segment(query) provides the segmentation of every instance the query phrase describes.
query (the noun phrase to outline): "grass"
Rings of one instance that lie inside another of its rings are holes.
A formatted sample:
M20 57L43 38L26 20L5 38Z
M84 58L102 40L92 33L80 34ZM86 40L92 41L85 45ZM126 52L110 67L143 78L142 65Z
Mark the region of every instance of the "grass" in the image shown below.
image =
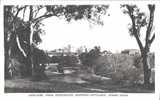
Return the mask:
M91 83L91 82L82 83L78 83L74 82L69 83L63 80L64 76L65 77L69 75L65 75L55 74L47 73L47 75L49 79L47 80L36 81L32 81L32 80L28 78L24 79L19 79L5 80L5 93L77 93L81 92L86 93L115 93L119 92L126 93L154 93L154 89L145 89L141 86L125 86L121 84L117 84L117 83L111 80L104 81L100 82ZM72 76L74 76L73 74ZM76 78L75 76L74 78Z

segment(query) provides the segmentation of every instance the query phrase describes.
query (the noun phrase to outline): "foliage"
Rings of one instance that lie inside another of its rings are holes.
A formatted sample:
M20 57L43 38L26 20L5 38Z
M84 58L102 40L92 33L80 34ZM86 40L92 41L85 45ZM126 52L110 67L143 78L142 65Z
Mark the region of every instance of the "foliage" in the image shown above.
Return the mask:
M145 12L141 12L139 8L135 5L131 5L123 4L125 5L121 5L121 6L123 13L129 15L129 16L131 20L131 24L129 24L129 31L132 37L133 36L135 37L138 44L140 48L140 50L146 49L149 53L149 50L150 46L153 41L155 37L154 28L153 29L154 25L153 27L154 15L155 5L153 5L149 4L148 7L148 8L150 12L148 16ZM141 28L144 28L142 27L146 27L146 34L145 41L145 45L143 45L140 39L141 38L139 38L142 33L140 33Z
M147 16L144 12L140 12L140 9L135 5L121 5L121 8L123 8L123 12L124 14L128 14L129 16L133 16L134 18L135 27L137 31L140 31L141 28L146 26L147 24ZM134 36L132 35L137 34L139 37L140 35L140 33L138 32L134 32L133 25L131 24L129 24L129 31L131 36Z
M143 65L144 79L144 85L147 87L151 86L150 85L151 69L149 63L149 57L148 53L149 55L151 45L155 38L154 26L153 22L154 24L154 19L155 5L153 4L148 4L149 16L146 16L144 12L140 12L140 9L135 5L130 5L126 4L121 6L123 8L123 12L128 15L129 15L130 19L131 19L131 23L132 23L130 28L129 29L130 32L132 36L134 36L139 46L141 53ZM141 38L140 40L140 36L141 28L144 27L146 28L145 40L145 44L143 44Z
M111 56L103 56L99 57L99 59L97 61L97 68L96 68L97 70L95 72L96 74L112 78L115 81L121 82L125 80L131 80L131 76L132 77L134 77L137 76L135 77L139 76L134 74L136 73L131 73L132 71L135 72L133 66L134 68L133 63L134 63L133 60L134 58L132 56L121 54L114 54ZM136 79L138 78L135 78L135 80ZM132 78L133 80L134 78Z
M41 26L45 26L43 24L39 22L39 24L38 22L35 26L35 30L33 34L33 43L35 43L37 45L41 43L42 41L41 37L40 36L40 35L44 35L45 33L45 31L41 29Z
M93 49L88 52L85 52L79 55L79 59L81 60L82 64L86 66L90 66L90 67L94 65L95 61L100 55L100 47L95 46Z
M18 51L18 46L16 44L16 36L17 32L15 30L17 29L24 24L24 22L14 15L13 6L4 6L4 46L5 52L4 50L5 54L5 77L12 77L11 73L16 73L14 72L18 73L16 72L20 69L15 67L17 66L18 67L21 65L22 61L18 61L20 60L16 58L17 54L16 56L17 53L20 54ZM19 56L23 61L24 59L24 58L20 56ZM16 63L13 62L18 62ZM16 69L14 70L11 69ZM22 72L17 72L20 73Z
M107 55L103 56L100 56L96 61L96 65L95 74L103 76L112 78L114 81L121 82L124 84L135 84L143 83L144 79L143 70L143 64L141 58L142 57L137 55L133 56L132 56L124 54L112 54L111 56ZM150 57L149 57L151 61L151 65L154 70L154 58L152 54ZM153 73L155 72L152 72L153 75L150 77L152 77L151 79L154 83L154 75Z
M91 22L95 24L103 25L103 22L101 20L101 15L105 15L106 13L106 8L107 10L109 6L107 5L65 5L67 6L61 5L56 5L52 6L46 6L46 10L47 10L49 14L52 14L58 17L64 17L66 21L70 22L72 19L75 20L86 19Z
M119 71L117 70L124 68L125 70L125 67L131 66L133 63L133 57L128 55L122 54L114 54L110 55L100 56L96 61L96 67L97 65L95 73L96 72L98 74L100 74L108 77L108 75L113 73L114 72Z
M78 58L76 56L72 56L68 55L69 56L53 56L52 58L52 62L57 63L58 63L64 67L65 66L71 67L75 66L78 62Z
M5 51L5 69L6 73L8 71L8 67L7 63L9 58L12 56L18 55L23 56L24 59L23 59L26 65L30 69L34 67L33 64L38 58L33 59L33 50L32 45L37 45L42 41L39 35L44 33L44 32L41 28L42 23L40 22L44 19L54 16L58 17L62 17L67 20L66 21L70 22L72 18L73 19L76 20L85 19L95 24L102 25L101 16L106 14L106 9L110 6L106 5L49 5L45 6L39 5L24 5L22 6L17 5L13 6L4 6L4 27L5 33L4 31ZM23 16L18 16L21 12ZM43 9L44 13L40 13ZM28 16L28 18L24 17ZM27 13L25 12L30 11Z

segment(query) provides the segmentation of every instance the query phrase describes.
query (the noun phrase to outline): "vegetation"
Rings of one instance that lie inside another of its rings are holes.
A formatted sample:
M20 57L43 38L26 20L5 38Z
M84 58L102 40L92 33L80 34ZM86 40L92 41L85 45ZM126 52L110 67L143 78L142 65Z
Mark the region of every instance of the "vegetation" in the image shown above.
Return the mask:
M95 74L107 77L109 77L114 81L118 81L116 82L126 84L128 85L143 84L144 81L143 66L142 60L140 54L139 56L137 55L132 56L125 54L113 54L110 56L101 56L97 59L96 64L96 69ZM154 54L150 54L149 56L151 68L154 69ZM150 81L153 85L154 83L154 71L151 71L152 74L150 78Z
M94 24L103 25L103 21L101 20L101 16L106 14L106 12L109 6L107 5L56 5L38 6L34 5L16 6L4 6L4 38L5 60L5 78L11 77L12 78L21 77L23 81L26 81L30 84L33 80L37 80L43 83L42 79L48 79L45 71L46 63L58 63L57 69L60 73L64 73L63 67L81 67L80 71L81 73L75 73L70 75L73 77L80 78L86 82L87 88L89 88L91 84L89 83L94 83L95 81L101 82L102 76L112 79L111 80L103 83L98 83L98 88L103 89L107 91L112 88L107 87L106 84L112 86L111 84L119 83L118 86L140 84L144 84L145 87L149 88L155 82L154 77L154 65L155 58L154 54L150 54L150 48L155 38L154 27L153 23L154 17L155 5L148 5L149 14L148 16L143 12L135 5L126 5L128 4L120 6L123 10L124 14L127 14L131 20L131 23L129 28L129 32L136 40L138 44L140 49L141 55L114 54L104 51L110 55L102 55L100 47L96 46L92 49L88 51L83 52L83 48L79 48L77 51L78 57L75 55L69 55L72 53L70 51L71 47L69 44L68 49L68 55L64 56L62 52L62 56L54 56L51 58L48 57L44 51L37 48L37 45L42 42L40 35L45 33L41 28L42 25L41 21L45 19L53 16L61 18L64 18L65 21L70 22L73 20L77 21L78 20L84 19ZM52 72L52 78L57 81L46 80L45 85L49 87L60 87L59 84L71 87L71 85L63 83L61 79L65 78L65 75L61 76L54 76ZM142 41L140 40L142 28L146 28L145 39L145 44L142 44ZM71 84L77 88L82 87L76 84ZM39 15L39 14L42 9L44 12L43 14ZM9 87L10 79L6 85ZM82 64L78 64L78 60L80 60ZM29 16L26 21L25 16ZM55 84L51 85L52 82L55 82ZM24 14L20 17L20 13ZM15 84L17 82L11 81ZM49 74L49 78L51 78ZM30 11L27 13L25 12Z
M106 14L106 10L108 7L108 5L100 5L102 6L96 5L69 5L65 6L61 5L43 6L30 5L27 5L23 6L5 6L4 9L4 36L5 46L4 44L5 50L5 77L9 77L9 67L10 63L11 63L9 59L14 59L15 55L18 56L23 59L23 63L26 67L25 68L26 72L26 76L31 76L35 75L35 66L34 62L35 62L33 58L34 48L37 44L41 42L40 36L38 35L43 33L44 32L40 29L41 21L45 19L53 16L60 17L64 17L66 21L70 22L72 19L75 20L85 19L92 23L101 25L103 24L101 20L100 16ZM38 16L41 10L45 11L42 15ZM23 16L19 17L20 12L22 12ZM26 19L25 16L30 16ZM25 12L29 11L29 13Z
M88 70L94 70L92 72L94 73L95 62L96 60L100 55L100 47L95 46L93 49L88 52L85 52L79 55L79 58L84 66L89 68L85 68L85 69L92 68Z
M148 7L149 12L149 16L147 16L144 12L140 12L140 9L135 5L122 5L122 8L126 8L122 11L126 14L129 15L129 16L131 20L131 28L130 26L129 31L132 37L133 36L134 36L139 46L141 53L142 60L143 64L144 80L144 86L145 84L147 88L150 84L150 80L149 82L151 74L151 68L148 61L149 57L149 54L151 45L155 38L155 33L153 29L154 28L153 24L154 20L154 17L155 5L149 4ZM141 33L140 33L142 28L145 27L146 27L146 29L145 44L142 44L142 41L140 39Z
M64 73L63 68L66 67L73 67L73 68L77 66L78 60L78 58L77 57L73 55L69 55L65 56L61 55L63 56L52 56L51 61L53 63L58 63L58 64L57 68L60 73Z

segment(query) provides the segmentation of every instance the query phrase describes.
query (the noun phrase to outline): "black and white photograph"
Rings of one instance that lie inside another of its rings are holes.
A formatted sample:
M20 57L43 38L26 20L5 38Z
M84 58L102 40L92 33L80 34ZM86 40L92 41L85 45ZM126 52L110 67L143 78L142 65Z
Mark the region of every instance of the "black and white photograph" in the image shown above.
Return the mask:
M4 64L0 66L4 68L4 93L79 93L143 93L154 94L156 89L155 85L156 81L155 77L156 67L155 60L156 52L156 43L155 34L157 34L156 27L157 16L156 16L158 4L153 2L141 3L134 2L130 3L126 2L120 2L116 3L101 3L67 4L63 3L59 4L31 4L31 5L20 3L22 4L6 4L2 5L3 13L2 15L3 19L3 34L3 55L1 55L4 59Z

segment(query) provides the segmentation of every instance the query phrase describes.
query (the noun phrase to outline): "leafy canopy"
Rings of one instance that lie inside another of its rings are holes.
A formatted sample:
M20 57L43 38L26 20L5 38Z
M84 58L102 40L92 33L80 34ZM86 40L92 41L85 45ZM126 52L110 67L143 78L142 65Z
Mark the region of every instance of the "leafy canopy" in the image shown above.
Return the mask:
M135 5L121 5L122 10L124 14L128 14L131 18L132 24L129 24L129 32L132 37L135 33L136 34L139 36L140 36L140 32L139 32L142 27L145 27L147 24L147 15L143 12L141 12L139 8ZM138 32L134 32L134 30L137 30Z
M46 6L47 14L48 15L53 15L59 17L63 17L66 21L70 22L72 20L76 20L85 19L91 22L92 23L96 24L103 25L103 21L101 20L101 16L106 14L107 12L107 10L109 6L107 5L56 5L52 6Z

